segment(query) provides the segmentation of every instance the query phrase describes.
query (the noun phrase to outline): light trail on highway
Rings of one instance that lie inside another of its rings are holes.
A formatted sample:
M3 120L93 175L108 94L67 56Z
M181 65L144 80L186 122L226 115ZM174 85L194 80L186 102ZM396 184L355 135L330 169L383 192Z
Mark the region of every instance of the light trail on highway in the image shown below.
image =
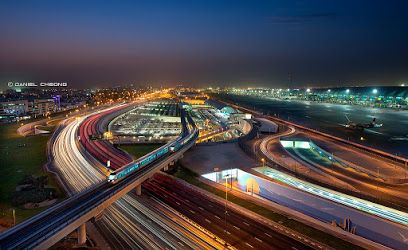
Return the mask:
M172 228L179 228L178 224L172 221L170 217L160 216L150 212L149 216L138 211L147 211L147 205L142 205L134 198L126 194L104 211L104 217L97 223L102 225L110 232L108 238L115 243L117 248L125 249L132 248L150 248L195 249L204 247L208 249L222 249L215 242L212 246L202 239L197 239L193 234L198 230L193 227L186 225L189 230L184 230L184 235L180 235L176 230L169 230L169 227L164 227L165 224L172 225ZM77 134L80 126L86 118L94 116L100 117L101 110L85 117L67 119L60 124L63 128L55 139L52 149L52 153L55 165L62 178L68 187L70 194L78 193L105 179L108 173L107 168L101 164L95 165L94 161L90 162L79 149ZM105 145L101 143L92 148L100 152L104 152L100 147ZM155 224L150 218L156 215ZM112 107L103 111L116 109ZM96 128L90 128L94 133ZM92 119L94 127L96 121Z
M374 203L351 196L347 195L325 188L306 182L290 176L279 171L272 169L268 167L265 167L265 175L272 178L296 188L307 192L330 200L365 212L376 215L383 218L399 223L406 225L408 225L408 214L403 212ZM258 172L262 174L263 168L255 169Z
M291 186L313 194L333 201L362 211L367 212L392 221L406 225L408 225L408 213L403 212L368 201L344 194L306 182L276 170L269 168L264 168L268 170L264 173L269 177L278 180ZM263 154L273 161L277 162L269 153L267 149L267 144L272 140L282 136L287 136L295 133L295 129L289 125L290 130L283 134L270 136L263 140L260 145L260 148ZM263 170L257 171L262 174Z
M209 198L189 187L181 185L167 177L160 175L156 175L152 181L144 183L143 188L151 195L177 210L185 216L190 218L220 237L224 238L225 230L227 230L227 242L237 249L252 249L250 248L261 249L266 247L269 249L310 249L303 241L282 233L239 212L229 208L227 213L228 223L224 226L223 219L226 213L224 205ZM324 248L320 244L319 248Z

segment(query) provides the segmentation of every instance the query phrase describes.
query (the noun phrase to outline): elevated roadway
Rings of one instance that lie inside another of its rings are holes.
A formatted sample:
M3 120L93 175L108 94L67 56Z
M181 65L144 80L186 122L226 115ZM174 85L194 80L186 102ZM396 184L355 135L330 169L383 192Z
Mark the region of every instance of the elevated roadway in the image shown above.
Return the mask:
M181 220L174 221L174 214L168 213L165 208L158 206L155 208L152 207L153 200L142 200L143 197L128 193L104 210L102 218L92 224L99 229L99 230L109 244L121 249L138 248L152 248L195 249L199 248L222 249L222 245L216 242L211 238L193 226ZM58 172L58 176L67 188L67 192L71 195L78 193L88 188L94 184L104 179L108 173L108 169L97 161L90 160L87 153L83 152L79 146L76 133L83 122L84 118L76 119L68 119L62 122L61 126L63 129L58 133L52 147L52 155L55 163L53 169ZM115 149L112 153L121 153Z
M120 182L114 185L110 184L106 180L81 193L76 195L28 220L0 235L0 248L5 249L13 249L17 248L21 249L30 248L48 248L58 241L67 234L80 227L87 221L92 218L99 215L102 211L115 201L136 187L140 186L143 181L152 177L154 173L167 166L181 157L184 152L194 145L194 139L174 153L158 159L141 168L137 169L131 174ZM197 132L193 137L199 136Z

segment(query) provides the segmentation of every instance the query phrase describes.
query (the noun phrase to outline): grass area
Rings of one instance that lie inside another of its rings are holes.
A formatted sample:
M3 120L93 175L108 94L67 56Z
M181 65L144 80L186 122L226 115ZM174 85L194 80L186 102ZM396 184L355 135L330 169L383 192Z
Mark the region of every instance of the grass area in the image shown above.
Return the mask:
M136 157L134 158L139 158L145 155L162 146L164 144L134 144L130 145L128 144L126 145L121 145L120 147L121 149L126 151L130 154L134 156Z
M52 174L47 172L43 168L43 164L47 163L46 150L46 145L50 135L41 135L24 137L16 133L19 123L12 123L10 124L0 124L0 153L1 165L0 169L1 173L0 178L0 222L7 224L8 223L12 222L11 201L11 196L14 192L16 187L25 175L32 174L37 176L44 175L48 176L50 186L57 188L61 195L60 200L64 198L65 192L59 185L57 181ZM46 207L27 210L20 208L16 208L16 223L20 222L34 215L47 208ZM25 143L25 146L21 147L19 146Z
M228 194L228 200L251 211L263 216L273 221L277 222L281 221L283 225L291 229L336 249L343 250L358 249L362 249L362 248L353 244L343 240L324 232L309 226L301 223L295 220L287 218L286 216L276 213L268 209L261 206L240 198L231 194ZM225 198L225 192L212 186L198 180L199 174L185 167L178 163L181 167L180 171L175 174L175 176L186 181L191 184L203 189L216 195L222 198Z

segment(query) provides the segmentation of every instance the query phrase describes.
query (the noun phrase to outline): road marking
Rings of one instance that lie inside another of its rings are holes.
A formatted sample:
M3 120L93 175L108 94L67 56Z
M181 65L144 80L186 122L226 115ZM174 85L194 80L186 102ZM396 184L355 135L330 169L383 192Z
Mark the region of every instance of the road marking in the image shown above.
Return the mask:
M234 225L233 227L239 230L240 230L240 228Z
M181 242L177 242L182 246L184 246Z
M162 232L166 233L166 232L163 228L162 230L161 228Z
M189 211L194 214L195 214L195 212L191 210Z
M164 197L167 198L168 198L168 196L164 194Z
M180 205L180 203L178 202L175 203L178 205Z
M214 216L218 219L219 219L221 218L216 215Z
M191 202L187 199L185 199L186 202Z
M214 207L210 204L207 204L211 207Z
M272 236L267 233L263 233L266 235L272 238Z
M198 208L204 211L205 210L201 207Z
M204 219L209 223L211 223L211 221L207 219Z
M255 239L261 242L264 242L262 240L256 237L255 238Z
M252 248L254 247L248 243L245 244Z
M298 250L296 247L292 246L292 249L297 250Z
M225 233L225 231L229 234L231 234L229 231L224 230Z
M243 222L245 225L250 226L248 223L244 222Z

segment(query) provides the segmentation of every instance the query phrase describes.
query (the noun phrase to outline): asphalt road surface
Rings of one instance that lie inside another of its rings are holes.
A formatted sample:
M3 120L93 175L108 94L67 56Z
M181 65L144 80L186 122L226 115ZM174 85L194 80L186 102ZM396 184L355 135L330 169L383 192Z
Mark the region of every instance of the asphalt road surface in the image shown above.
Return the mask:
M311 248L287 236L277 232L268 227L233 210L228 209L227 218L227 235L225 232L225 205L217 203L187 187L182 186L168 178L160 175L156 175L153 181L143 183L143 191L160 200L178 211L224 240L226 234L228 244L239 249L309 249Z

